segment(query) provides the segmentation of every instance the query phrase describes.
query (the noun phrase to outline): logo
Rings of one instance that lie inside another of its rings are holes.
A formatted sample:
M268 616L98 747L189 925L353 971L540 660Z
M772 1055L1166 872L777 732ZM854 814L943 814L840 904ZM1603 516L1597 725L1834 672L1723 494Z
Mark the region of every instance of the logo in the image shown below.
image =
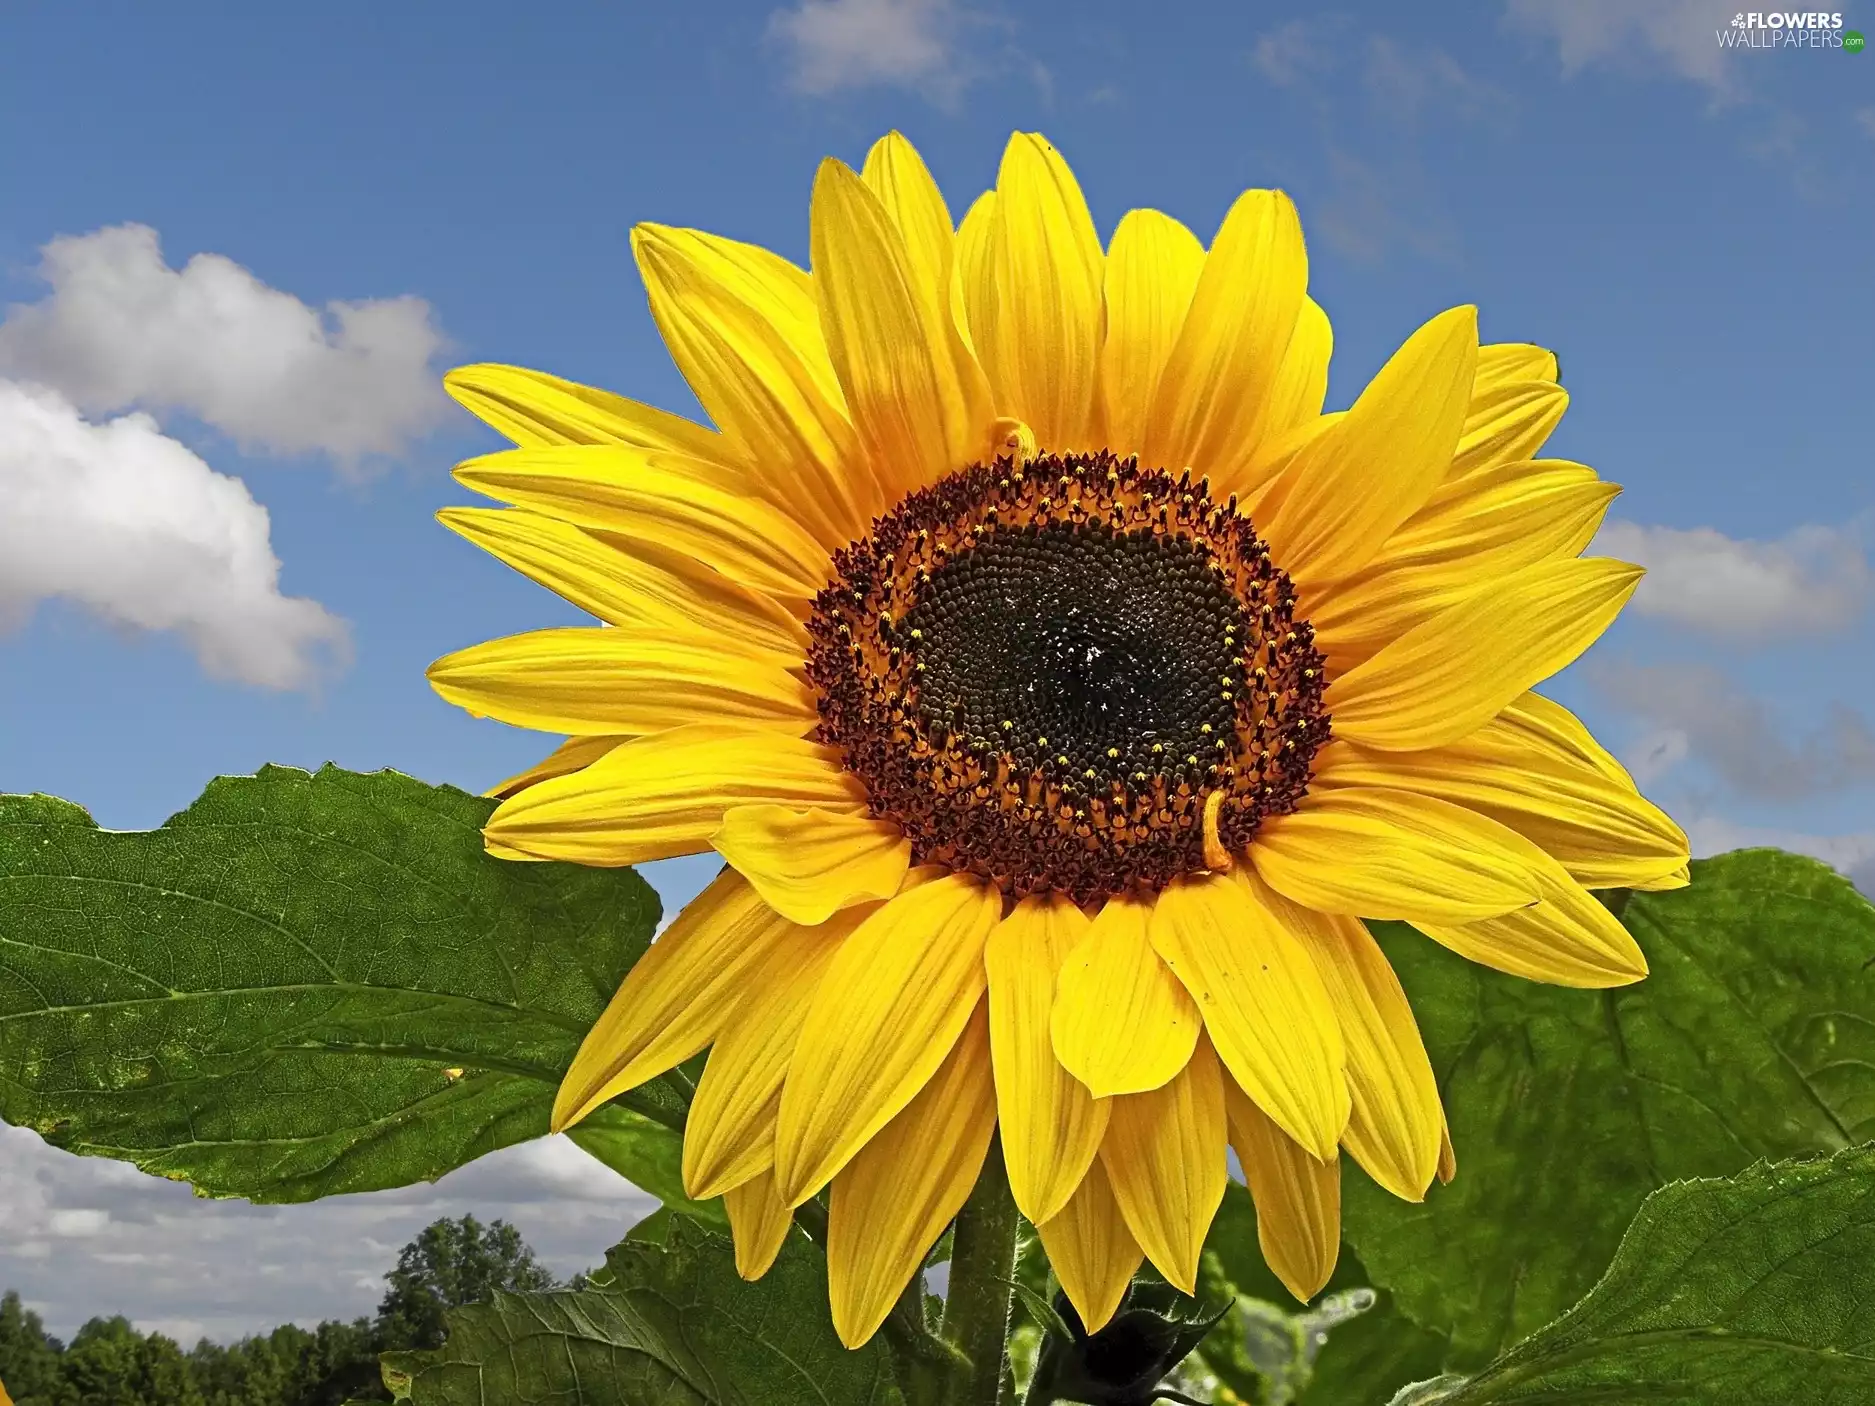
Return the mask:
M1863 52L1865 38L1859 31L1845 30L1842 12L1792 11L1737 12L1727 29L1715 31L1720 48L1761 49L1793 48L1844 49L1853 53Z

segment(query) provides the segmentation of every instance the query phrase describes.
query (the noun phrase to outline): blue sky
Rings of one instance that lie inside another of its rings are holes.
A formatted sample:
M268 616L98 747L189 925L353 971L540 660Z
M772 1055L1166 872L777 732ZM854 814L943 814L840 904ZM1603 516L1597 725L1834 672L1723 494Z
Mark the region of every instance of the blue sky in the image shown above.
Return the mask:
M1401 7L849 0L679 6L335 3L316 7L14 6L0 23L0 655L0 789L66 795L115 828L159 824L213 777L276 762L396 768L476 790L536 759L543 741L465 717L431 695L421 671L437 655L490 636L573 619L568 608L437 527L434 509L468 499L447 469L495 441L436 392L439 371L462 360L526 363L687 412L695 406L658 343L626 245L637 220L701 226L806 258L808 184L823 155L857 161L892 126L917 142L958 212L988 183L1011 130L1043 130L1074 164L1103 233L1132 205L1162 207L1206 236L1243 186L1279 184L1296 196L1310 240L1312 288L1337 328L1330 404L1345 404L1395 345L1432 312L1475 301L1486 337L1555 347L1574 405L1549 448L1625 485L1605 547L1653 568L1633 611L1553 688L1617 748L1706 851L1765 841L1819 852L1875 888L1875 634L1870 618L1875 459L1866 431L1875 345L1875 57L1831 47L1721 48L1734 8L1682 0L1539 0ZM91 1311L124 1311L187 1336L372 1307L370 1256L276 1294L224 1264L191 1280L177 1259L199 1205L132 1214L118 1182L10 1136L0 1183L0 1283L17 1282L67 1331ZM355 1235L308 1228L431 1202L405 1199L264 1216L308 1256ZM143 1291L96 1256L125 1235L182 1277ZM596 1257L619 1211L600 1194L590 1234L554 1221L567 1269ZM476 1206L528 1206L532 1158ZM695 888L701 867L679 862L654 875L674 899ZM1875 2L1844 25L1875 30ZM244 1221L239 1244L273 1244Z

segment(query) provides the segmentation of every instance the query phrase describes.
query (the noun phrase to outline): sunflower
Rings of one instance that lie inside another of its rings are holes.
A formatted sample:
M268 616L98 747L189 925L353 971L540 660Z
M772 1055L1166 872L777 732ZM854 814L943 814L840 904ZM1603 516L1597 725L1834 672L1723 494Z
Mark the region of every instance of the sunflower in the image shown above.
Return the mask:
M454 397L519 446L460 465L457 479L507 507L445 510L444 523L605 623L522 634L450 654L429 673L441 696L478 714L571 738L500 789L485 843L499 857L619 866L714 849L727 864L631 971L564 1078L555 1129L708 1049L684 1140L689 1194L724 1198L744 1276L766 1271L799 1205L825 1191L832 1318L848 1345L866 1342L969 1194L996 1136L1013 1195L1090 1330L1108 1320L1143 1258L1188 1291L1236 1150L1270 1266L1300 1299L1326 1283L1339 1248L1339 1151L1407 1201L1455 1166L1435 1081L1404 992L1362 919L1402 920L1465 957L1535 980L1601 988L1644 976L1642 952L1589 889L1684 884L1687 839L1568 711L1530 690L1594 642L1635 589L1638 567L1581 556L1616 491L1586 466L1534 456L1566 406L1553 355L1532 345L1478 345L1475 308L1444 311L1414 332L1345 411L1323 414L1331 323L1308 294L1304 236L1284 193L1245 191L1207 247L1164 213L1131 210L1104 249L1072 172L1043 138L1020 134L959 226L913 147L893 133L857 172L829 159L812 190L810 273L761 248L686 229L640 225L632 243L657 325L714 429L541 372L478 364L448 377Z

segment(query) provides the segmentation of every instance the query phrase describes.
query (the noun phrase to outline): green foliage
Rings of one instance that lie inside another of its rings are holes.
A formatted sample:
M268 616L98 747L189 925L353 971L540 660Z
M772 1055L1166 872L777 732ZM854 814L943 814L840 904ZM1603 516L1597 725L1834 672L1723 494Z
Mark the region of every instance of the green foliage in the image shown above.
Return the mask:
M506 1290L543 1291L560 1287L511 1225L498 1220L486 1225L469 1216L435 1221L402 1249L375 1320L327 1321L310 1330L290 1324L227 1346L204 1340L186 1355L167 1337L140 1334L123 1317L92 1319L66 1347L47 1335L37 1315L24 1309L17 1292L0 1297L0 1378L18 1406L340 1406L347 1401L389 1401L381 1380L380 1353L432 1346L442 1341L444 1313Z
M704 1201L690 1200L684 1191L681 1169L682 1152L681 1141L667 1125L614 1102L601 1107L566 1134L576 1145L673 1209L726 1229L728 1221L720 1198Z
M1264 1263L1256 1237L1255 1212L1246 1188L1232 1181L1209 1234L1199 1289L1201 1298L1237 1297L1240 1310L1202 1343L1197 1353L1207 1369L1244 1402L1324 1406L1383 1401L1397 1384L1438 1374L1446 1355L1446 1339L1419 1326L1395 1308L1388 1290L1371 1287L1374 1280L1352 1247L1343 1245L1334 1273L1310 1313L1294 1299Z
M671 1217L664 1240L629 1238L609 1253L601 1284L583 1290L541 1294L497 1294L493 1303L451 1313L448 1339L441 1351L388 1357L385 1370L398 1398L420 1406L555 1403L606 1406L899 1406L890 1360L881 1341L851 1353L837 1341L825 1312L827 1286L824 1259L796 1230L771 1271L754 1285L738 1279L729 1243L686 1217Z
M1422 1398L1449 1406L1507 1406L1511 1403L1683 1403L1687 1406L1855 1406L1875 1400L1875 1145L1847 1150L1827 1159L1759 1165L1732 1179L1679 1182L1648 1197L1605 1276L1570 1312L1513 1348L1468 1382L1455 1383Z
M497 1290L536 1291L559 1287L553 1276L540 1266L513 1226L500 1221L485 1227L470 1214L456 1221L438 1219L401 1250L396 1267L386 1276L390 1286L380 1305L378 1323L386 1339L424 1350L442 1345L446 1310L489 1300Z
M0 1299L0 1381L17 1406L54 1406L62 1401L62 1343L46 1334L41 1318L24 1307L18 1292L8 1290Z
M270 766L254 777L217 779L192 806L153 832L102 832L79 807L46 796L0 797L0 1116L74 1152L118 1157L211 1194L289 1202L430 1180L493 1149L545 1133L553 1093L580 1040L649 940L659 912L655 894L631 871L491 861L478 832L493 803L393 773L305 772ZM638 1103L654 1119L681 1126L682 1104L653 1088ZM657 1135L639 1129L641 1156Z
M1676 1179L1730 1175L1757 1159L1832 1152L1875 1132L1875 908L1827 866L1793 854L1754 849L1694 863L1690 888L1631 897L1622 916L1650 958L1651 975L1638 985L1605 992L1568 990L1505 977L1457 958L1410 930L1375 925L1410 994L1442 1085L1459 1161L1459 1176L1415 1207L1401 1204L1352 1171L1346 1178L1345 1232L1374 1278L1418 1324L1451 1337L1451 1362L1475 1366L1559 1315L1595 1283L1646 1194Z
M1626 896L1623 914L1654 968L1646 983L1605 993L1545 987L1488 972L1395 925L1376 925L1417 1011L1447 1103L1461 1174L1415 1207L1392 1201L1350 1167L1344 1179L1347 1244L1323 1299L1303 1310L1263 1266L1248 1195L1233 1186L1208 1241L1200 1297L1230 1308L1182 1376L1227 1400L1318 1406L1416 1400L1463 1406L1660 1401L1716 1406L1875 1401L1875 1145L1875 1092L1875 908L1826 867L1789 854L1750 850L1695 864L1690 889ZM494 1148L542 1134L561 1072L656 926L657 900L632 872L491 861L480 846L490 802L395 775L273 769L221 781L156 832L108 834L75 807L47 797L0 797L0 1115L76 1152L120 1158L214 1194L286 1202L428 1180ZM377 1317L193 1349L98 1318L61 1346L13 1296L0 1301L0 1373L19 1406L323 1406L383 1398L374 1358L401 1400L524 1406L892 1406L929 1385L913 1367L948 1357L910 1296L875 1343L849 1354L830 1331L822 1252L798 1231L760 1284L736 1276L719 1205L682 1197L680 1140L695 1063L587 1120L574 1141L668 1205L573 1286L557 1286L508 1227L465 1220L435 1224L400 1257ZM1036 1362L1042 1390L1147 1399L1158 1367L1065 1376L1059 1346ZM1019 1260L1026 1302L1052 1287L1034 1247Z

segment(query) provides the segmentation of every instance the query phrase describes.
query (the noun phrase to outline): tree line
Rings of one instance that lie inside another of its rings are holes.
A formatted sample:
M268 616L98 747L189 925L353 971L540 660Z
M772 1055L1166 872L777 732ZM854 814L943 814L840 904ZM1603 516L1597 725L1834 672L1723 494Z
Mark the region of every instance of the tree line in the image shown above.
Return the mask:
M65 1343L47 1333L38 1314L26 1309L17 1291L0 1296L0 1403L10 1397L15 1406L338 1406L347 1401L389 1401L378 1371L381 1352L436 1347L443 1342L445 1310L488 1299L496 1289L524 1291L566 1287L545 1269L512 1225L498 1219L484 1226L474 1216L433 1221L401 1250L375 1317L321 1322L311 1329L290 1324L226 1345L204 1339L188 1350L164 1335L140 1333L124 1316L92 1318Z

